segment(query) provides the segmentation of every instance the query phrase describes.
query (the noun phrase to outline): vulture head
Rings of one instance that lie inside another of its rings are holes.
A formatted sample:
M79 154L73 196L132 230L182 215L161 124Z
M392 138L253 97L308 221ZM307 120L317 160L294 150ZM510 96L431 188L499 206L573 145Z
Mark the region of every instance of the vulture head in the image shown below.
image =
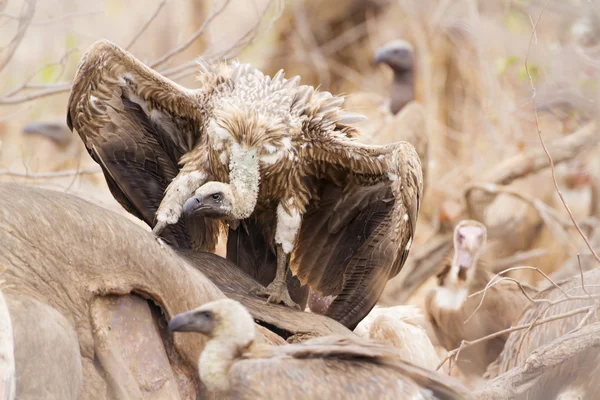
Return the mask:
M237 301L229 299L220 299L203 305L193 310L176 315L169 321L168 328L169 332L198 332L207 336L210 340L206 345L200 357L198 368L201 380L210 391L225 391L230 388L229 373L230 368L235 359L247 348L252 344L255 338L254 320L250 313Z
M454 256L449 273L444 282L446 286L462 286L471 282L475 274L475 270L477 262L482 250L486 243L487 237L487 231L484 225L478 221L470 220L464 220L457 225L454 231Z
M237 301L230 299L219 299L205 304L195 309L177 315L172 318L169 323L168 328L170 332L198 332L203 334L212 339L234 343L241 348L247 347L255 338L254 320L250 313Z
M394 40L387 43L376 51L374 60L376 64L385 63L397 73L412 71L413 69L413 48L409 43L403 40Z
M184 203L183 208L183 215L190 217L202 215L203 216L218 219L225 219L232 218L235 213L235 201L231 186L228 184L213 181L205 184L196 190L195 194Z

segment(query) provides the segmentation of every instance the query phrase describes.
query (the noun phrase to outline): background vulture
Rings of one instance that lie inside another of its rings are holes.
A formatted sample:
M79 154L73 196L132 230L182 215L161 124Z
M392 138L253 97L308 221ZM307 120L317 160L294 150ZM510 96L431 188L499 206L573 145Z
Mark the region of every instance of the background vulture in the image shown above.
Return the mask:
M229 225L227 256L266 287L260 294L269 296L269 301L292 305L305 302L306 292L288 272L321 294L336 296L326 314L353 328L374 305L388 279L397 274L405 261L412 243L422 190L421 162L412 145L400 142L384 146L364 145L352 139L358 133L350 124L359 120L357 115L344 112L340 107L344 99L299 83L299 78L285 79L282 70L272 79L249 65L220 63L201 66L198 90L186 89L166 79L117 46L107 41L98 41L86 52L79 64L69 100L67 124L76 129L94 160L101 166L112 193L127 210L142 219L174 246L210 251L214 249L221 226Z
M449 350L458 348L463 340L471 341L508 328L515 323L523 310L530 305L530 301L515 282L497 277L494 285L486 286L494 279L494 274L478 261L487 241L487 228L481 223L474 220L462 220L455 228L453 236L454 254L452 259L438 275L438 285L428 293L425 302L425 307L439 341ZM457 363L463 373L472 378L480 377L484 373L487 366L500 354L508 337L508 333L495 338L464 349L461 353ZM535 289L522 283L522 290L527 292L528 296L533 297L536 293ZM487 287L485 294L481 292Z

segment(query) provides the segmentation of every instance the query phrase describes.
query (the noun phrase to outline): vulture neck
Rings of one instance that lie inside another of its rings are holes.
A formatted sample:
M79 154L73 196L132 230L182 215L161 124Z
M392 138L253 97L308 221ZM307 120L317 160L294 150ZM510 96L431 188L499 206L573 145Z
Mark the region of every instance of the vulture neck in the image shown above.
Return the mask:
M230 389L230 370L237 359L241 358L244 351L250 348L254 342L256 332L252 316L245 310L230 308L226 315L221 315L218 326L207 343L200 357L198 367L200 378L209 391L226 391Z
M198 368L201 380L205 385L209 391L213 391L222 392L230 389L230 378L229 376L230 370L236 358L240 356L243 350L237 343L230 341L213 339L207 343L200 357Z
M398 113L408 102L414 99L414 78L412 70L400 69L394 69L394 78L392 88L390 111L394 114Z
M257 202L258 196L260 179L259 162L255 149L245 149L237 143L232 143L231 154L229 166L230 170L230 181L233 197L231 216L234 219L239 220L248 218L253 212Z

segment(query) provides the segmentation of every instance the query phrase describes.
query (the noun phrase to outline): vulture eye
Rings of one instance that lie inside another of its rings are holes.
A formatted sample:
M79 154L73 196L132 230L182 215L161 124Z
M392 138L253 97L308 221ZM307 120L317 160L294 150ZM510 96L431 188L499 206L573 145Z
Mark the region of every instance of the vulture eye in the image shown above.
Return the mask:
M222 194L220 193L216 193L212 194L211 198L216 201L221 201L222 199Z

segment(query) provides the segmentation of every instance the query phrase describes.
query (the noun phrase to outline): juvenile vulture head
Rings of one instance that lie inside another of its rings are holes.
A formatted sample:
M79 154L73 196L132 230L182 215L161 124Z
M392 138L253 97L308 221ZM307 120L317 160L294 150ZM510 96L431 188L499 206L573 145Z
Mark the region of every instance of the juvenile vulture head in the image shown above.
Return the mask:
M472 220L462 220L456 227L454 231L454 255L450 270L444 281L444 286L449 287L457 287L468 286L472 281L475 275L477 262L487 240L487 232L486 228L482 223Z

